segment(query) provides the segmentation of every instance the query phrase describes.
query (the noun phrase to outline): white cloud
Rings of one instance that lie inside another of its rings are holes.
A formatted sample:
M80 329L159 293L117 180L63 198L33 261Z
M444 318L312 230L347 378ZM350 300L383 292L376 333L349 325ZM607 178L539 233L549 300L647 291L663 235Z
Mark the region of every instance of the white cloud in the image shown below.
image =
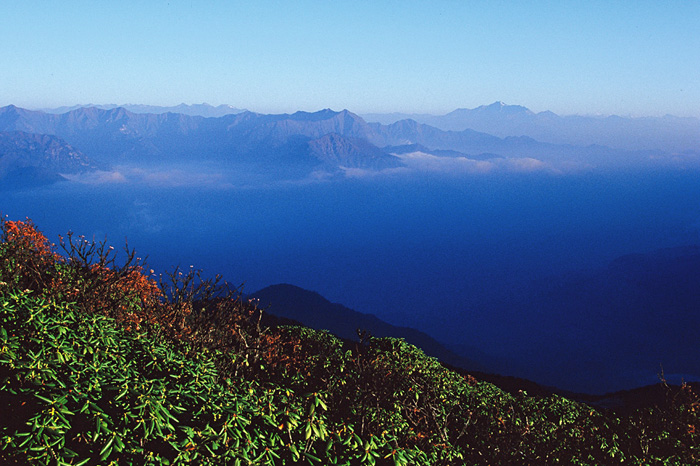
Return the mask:
M95 185L125 183L132 183L155 187L199 187L221 189L227 189L235 187L230 176L216 172L199 170L195 167L179 168L143 168L131 166L119 166L110 171L95 171L87 173L74 175L62 175L69 180L78 183Z
M93 185L125 183L129 180L119 171L103 171L99 170L80 174L62 174L62 176L71 181L83 184Z
M415 171L436 172L451 174L472 174L502 172L521 173L544 172L559 173L560 171L551 165L535 158L502 158L498 157L485 160L477 160L466 157L442 157L422 152L412 152L414 153L398 154L407 167Z
M358 168L346 167L340 167L343 173L346 178L369 178L373 177L397 174L408 173L410 170L406 167L402 167L388 168L380 170L375 170Z
M548 171L551 167L547 164L540 160L532 158L511 158L507 159L503 159L506 167L511 171L520 172Z

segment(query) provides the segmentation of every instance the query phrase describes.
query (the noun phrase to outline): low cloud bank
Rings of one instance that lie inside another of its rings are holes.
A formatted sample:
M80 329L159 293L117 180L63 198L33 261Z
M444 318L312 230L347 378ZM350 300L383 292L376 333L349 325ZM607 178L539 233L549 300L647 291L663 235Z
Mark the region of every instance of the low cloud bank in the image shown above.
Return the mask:
M164 188L173 187L199 187L224 189L234 187L230 176L223 173L198 171L196 167L186 168L167 168L163 167L151 168L146 168L131 166L119 166L110 171L96 171L73 175L62 175L70 181L87 185L111 185L133 183L147 186Z
M398 155L407 166L414 170L433 172L460 173L467 173L471 174L501 172L520 173L545 172L554 173L561 173L560 169L538 159L528 157L520 158L506 158L496 157L484 160L473 159L466 157L443 157L421 152L414 152Z
M540 174L559 175L576 174L604 168L592 158L587 162L568 159L546 160L534 157L504 157L496 155L489 158L471 158L467 156L445 156L418 151L394 155L402 161L403 166L381 169L342 167L338 170L319 169L305 174L298 171L289 172L282 168L241 166L225 164L217 165L210 164L206 165L196 163L173 166L154 166L122 165L108 171L103 170L63 176L70 181L86 185L105 185L134 184L156 188L201 188L215 190L275 188L292 185L332 182L341 178L355 179L388 176L396 177L425 174L435 174L448 176L502 174ZM685 170L700 167L700 153L688 152L666 157L648 158L646 167L650 163L659 168L668 168Z
M471 175L505 173L517 173L521 174L538 173L560 174L580 171L586 167L581 164L563 163L558 166L538 159L529 157L519 158L495 157L484 160L479 160L461 156L457 157L439 156L422 152L411 152L413 153L394 154L404 162L404 167L375 171L363 169L349 168L344 169L345 176L349 178L367 178L382 175L394 175L424 173L433 173L449 175Z
M82 184L91 185L119 184L128 182L127 178L119 171L105 171L99 170L97 171L88 172L77 174L62 174L62 176L70 181Z

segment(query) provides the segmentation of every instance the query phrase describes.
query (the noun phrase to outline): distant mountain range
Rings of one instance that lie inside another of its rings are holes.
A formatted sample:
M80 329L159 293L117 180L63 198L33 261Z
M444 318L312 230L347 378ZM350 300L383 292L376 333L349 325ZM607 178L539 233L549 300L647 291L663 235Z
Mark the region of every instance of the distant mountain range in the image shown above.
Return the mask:
M60 114L34 111L11 106L0 108L0 131L55 136L92 161L104 167L127 163L138 164L164 164L180 162L214 162L223 167L234 167L241 164L269 173L289 173L300 177L315 171L339 173L349 169L380 170L407 166L418 167L430 156L429 162L457 159L463 162L515 159L528 162L524 166L548 167L552 170L611 167L641 167L660 162L700 163L700 144L680 155L663 150L630 150L597 145L580 146L571 142L582 141L583 134L603 134L601 127L614 136L617 147L625 139L641 140L661 130L687 134L674 140L670 147L695 141L697 119L660 119L670 123L666 126L655 125L642 132L641 120L613 118L603 120L584 117L558 117L553 114L535 114L524 108L499 103L472 110L458 110L442 117L414 116L449 129L443 129L411 119L404 119L387 124L369 123L359 116L346 110L337 112L327 109L312 113L298 112L291 114L266 115L225 107L197 106L159 107L137 106L111 108L79 107ZM528 135L513 136L507 133L532 133L536 128L542 138L560 142L541 142ZM216 117L189 115L181 112L209 114L226 113ZM498 135L492 135L462 126L480 127ZM57 171L73 170L69 164Z
M681 152L689 150L697 150L700 145L700 118L684 118L672 116L635 118L616 116L561 116L549 111L534 113L525 107L516 105L507 105L502 102L496 102L490 105L470 109L460 108L444 115L390 113L386 114L363 114L363 118L369 122L376 122L387 125L403 120L409 119L447 131L461 131L468 129L486 133L503 138L525 136L547 143L586 146L594 144L608 146L615 149L634 150L660 150L666 152Z
M225 105L213 106L206 103L189 105L183 103L176 106L156 106L137 104L129 104L117 105L113 104L99 105L90 104L82 105L76 105L68 107L64 106L55 108L38 109L46 113L60 114L75 110L82 108L98 108L104 110L111 110L117 108L123 108L132 113L150 113L154 114L171 113L183 114L192 116L215 117L219 117L230 114L242 113L247 110L233 107L229 105Z
M360 115L366 122L390 125L402 120L410 120L446 131L462 132L467 129L489 134L500 138L524 136L546 143L582 146L601 145L630 151L645 150L658 150L666 152L681 152L698 149L700 145L700 118L678 117L668 115L661 117L624 117L615 115L603 116L558 115L550 111L536 113L521 105L507 105L501 101L471 109L460 108L443 115L396 113L374 113ZM213 118L242 113L248 111L228 105L213 106L205 103L189 105L183 103L176 106L156 106L136 104L111 104L99 105L89 104L40 109L44 113L61 114L85 108L96 108L104 110L123 108L131 113L144 114L157 114L172 113Z
M0 130L54 135L64 139L96 161L107 164L130 162L157 162L164 163L181 161L212 160L225 164L246 163L258 164L269 170L282 169L286 166L333 170L341 168L379 168L394 167L401 164L398 159L367 142L362 127L368 127L360 118L346 111L334 112L327 110L314 113L297 112L291 115L264 115L247 112L215 118L169 113L155 114L130 112L122 108L107 110L96 108L81 108L61 114L50 114L9 106L0 109Z

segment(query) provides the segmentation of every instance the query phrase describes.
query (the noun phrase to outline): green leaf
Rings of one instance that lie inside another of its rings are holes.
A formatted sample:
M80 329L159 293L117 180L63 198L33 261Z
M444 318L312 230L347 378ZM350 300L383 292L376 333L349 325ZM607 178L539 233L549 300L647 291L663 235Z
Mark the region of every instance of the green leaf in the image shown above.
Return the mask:
M53 404L54 402L54 401L42 396L37 393L34 393L34 396L49 404Z
M111 453L111 448L110 448L116 436L112 436L110 439L101 450L100 453L100 457L102 461L106 460L106 459Z
M311 464L312 463L320 463L321 461L322 460L318 457L307 452L304 452L304 454Z

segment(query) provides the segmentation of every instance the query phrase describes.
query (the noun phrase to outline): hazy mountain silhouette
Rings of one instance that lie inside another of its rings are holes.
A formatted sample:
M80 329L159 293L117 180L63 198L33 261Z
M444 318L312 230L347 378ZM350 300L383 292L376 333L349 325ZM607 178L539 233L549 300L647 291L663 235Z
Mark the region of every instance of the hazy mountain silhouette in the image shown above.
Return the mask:
M527 136L543 142L583 146L594 145L604 145L615 149L636 150L658 150L679 152L697 149L700 144L700 118L682 118L673 116L636 118L616 116L560 116L550 111L535 113L524 107L496 102L490 105L470 109L460 108L444 115L410 114L368 114L363 117L368 121L388 125L404 119L410 119L445 130L458 132L468 129L487 133L500 137Z
M252 298L259 299L261 307L276 316L297 321L310 328L327 330L341 338L354 341L358 340L357 330L364 330L376 337L393 337L402 338L424 350L426 354L433 356L446 363L467 369L481 371L487 370L485 366L467 357L456 354L428 335L416 329L391 325L373 315L358 312L336 303L332 303L317 293L288 284L280 284L267 287L252 294Z
M662 368L677 384L682 376L694 380L700 379L700 356L694 343L700 339L700 246L662 249L651 253L621 256L604 268L565 274L535 283L527 293L518 295L489 308L504 319L516 319L521 322L519 333L510 337L514 343L520 342L523 351L509 360L512 365L499 367L498 372L518 375L527 373L529 378L557 387L574 387L583 392L610 391L652 383ZM533 316L524 320L518 316Z
M62 114L48 114L9 106L0 109L0 131L21 131L59 136L97 162L108 164L127 162L150 163L189 161L214 161L225 165L252 164L268 171L294 168L301 173L317 169L334 170L342 168L382 169L400 166L402 162L388 152L391 146L419 145L442 157L458 156L462 154L488 154L488 158L530 158L557 165L566 164L582 167L596 167L645 166L666 155L659 151L625 151L598 145L581 146L540 142L525 136L503 138L470 129L459 131L447 131L412 120L403 120L387 125L376 123L369 124L352 112L326 110L288 114L268 115L246 112L213 118L172 113L155 114L130 112L123 108L104 110L97 108L81 108ZM530 112L519 107L510 112L518 115Z
M14 131L12 132L0 132L0 176L1 188L9 188L26 187L47 184L66 179L60 174L76 174L97 169L97 165L93 163L83 154L58 137Z
M490 382L511 393L517 393L524 389L529 395L546 396L556 394L599 406L621 409L629 409L643 406L651 401L662 400L661 393L656 393L661 389L661 385L650 385L632 390L612 392L601 395L589 395L540 384L524 378L495 374L490 367L463 356L459 356L428 335L413 328L393 326L370 314L359 313L340 304L332 303L317 293L287 284L280 284L267 287L249 296L259 299L261 307L266 310L264 317L268 325L302 325L321 330L327 330L345 340L358 341L357 329L366 330L373 336L403 338L408 342L415 345L462 373L475 375L478 379ZM478 350L464 346L462 350L477 354ZM479 354L478 356L488 359L485 355Z
M234 163L241 162L266 164L268 169L282 165L307 166L327 165L332 162L344 167L379 168L396 166L401 162L364 140L370 129L362 119L347 111L337 112L326 110L314 113L298 112L291 115L264 115L248 112L216 118L206 118L173 113L155 114L136 114L121 108L106 110L95 108L81 108L62 114L48 114L9 106L0 109L0 130L58 135L96 160L109 164L127 161L147 162L189 160L215 160ZM330 134L335 136L319 141Z
M219 117L230 114L243 113L246 109L241 109L228 105L223 105L213 106L206 103L188 105L183 103L176 106L157 106L137 104L127 104L119 105L111 104L99 105L91 104L39 109L45 113L60 114L79 109L92 107L104 110L109 110L121 107L133 113L151 113L155 114L170 113L174 113L183 114L191 116L214 117Z
M573 163L588 167L597 167L644 166L656 158L663 157L662 151L628 151L596 145L578 146L567 144L557 144L541 142L527 136L509 137L502 138L470 129L459 131L444 130L409 119L386 125L375 123L368 124L375 132L369 140L379 147L411 145L415 144L426 147L432 152L439 150L467 154L490 154L490 157L531 158L556 164Z
M309 142L309 146L311 154L330 167L356 168L364 168L379 169L402 166L399 159L386 157L388 153L362 139L348 138L339 135L335 133L331 133Z

